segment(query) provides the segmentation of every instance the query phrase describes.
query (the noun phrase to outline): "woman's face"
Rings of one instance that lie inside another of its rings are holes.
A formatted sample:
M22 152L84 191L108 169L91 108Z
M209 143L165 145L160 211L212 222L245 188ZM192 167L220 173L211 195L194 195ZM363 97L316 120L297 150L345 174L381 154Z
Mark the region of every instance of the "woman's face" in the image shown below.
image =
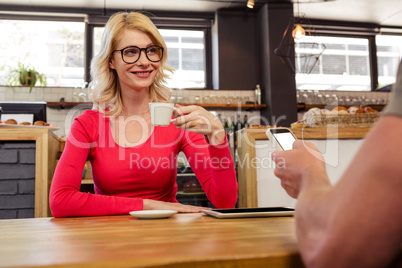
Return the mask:
M126 88L137 90L148 89L151 84L153 83L160 65L160 62L152 62L147 59L144 49L140 54L140 58L134 63L129 64L123 61L120 51L114 51L111 58L109 65L110 68L116 70L122 90ZM136 46L140 48L146 48L154 44L149 35L141 31L133 29L125 29L123 36L117 44L117 50L119 50L131 46Z

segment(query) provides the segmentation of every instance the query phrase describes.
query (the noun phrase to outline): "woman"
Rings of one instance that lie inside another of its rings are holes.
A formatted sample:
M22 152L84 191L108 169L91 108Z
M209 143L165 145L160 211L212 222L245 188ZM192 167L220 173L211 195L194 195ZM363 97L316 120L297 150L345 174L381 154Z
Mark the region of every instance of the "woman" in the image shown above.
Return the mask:
M175 120L167 127L156 127L151 124L149 102L169 102L170 90L163 85L167 77L166 71L172 71L167 65L166 44L156 27L149 18L141 13L131 13L118 13L111 17L106 26L102 39L100 53L93 59L91 68L94 109L86 111L74 120L62 155L55 172L50 192L50 207L54 217L110 215L125 214L135 210L172 209L181 212L199 212L204 208L179 204L176 199L177 186L176 181L178 152L183 151L209 199L217 207L226 208L233 207L237 200L237 185L234 167L223 126L217 118L200 106L177 106L174 112ZM88 159L91 163L95 194L79 192L84 165ZM204 135L208 137L207 142Z

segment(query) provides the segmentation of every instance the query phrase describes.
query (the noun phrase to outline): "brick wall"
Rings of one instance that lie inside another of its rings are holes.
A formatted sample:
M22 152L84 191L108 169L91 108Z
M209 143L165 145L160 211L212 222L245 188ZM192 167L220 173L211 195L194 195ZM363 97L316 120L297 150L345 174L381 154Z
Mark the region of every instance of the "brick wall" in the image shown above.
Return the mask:
M0 219L25 218L34 217L34 204L35 182L35 141L1 141L0 144Z

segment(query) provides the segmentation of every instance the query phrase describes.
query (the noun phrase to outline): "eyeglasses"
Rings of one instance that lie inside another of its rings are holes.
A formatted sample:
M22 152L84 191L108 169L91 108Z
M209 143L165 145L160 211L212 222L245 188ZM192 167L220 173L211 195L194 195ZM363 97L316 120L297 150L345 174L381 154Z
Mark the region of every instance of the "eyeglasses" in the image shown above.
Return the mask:
M157 46L158 45L154 45L144 48L140 48L136 46L132 46L126 47L120 50L115 50L112 52L118 51L122 52L121 53L122 60L126 63L130 64L134 63L138 61L141 55L141 52L144 51L146 56L149 61L154 62L158 62L162 59L163 55L163 47Z

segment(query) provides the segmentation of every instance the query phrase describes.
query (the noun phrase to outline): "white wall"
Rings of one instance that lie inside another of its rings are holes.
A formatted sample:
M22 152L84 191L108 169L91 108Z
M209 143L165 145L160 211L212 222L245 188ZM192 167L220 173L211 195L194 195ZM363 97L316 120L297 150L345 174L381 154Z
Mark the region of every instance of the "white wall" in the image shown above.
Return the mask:
M282 187L279 179L273 174L275 166L271 159L271 153L277 149L270 142L269 140L257 140L256 143L257 171L257 181L258 203L258 207L285 206L295 207L296 200L287 195L286 191ZM328 175L332 184L336 183L340 178L357 152L364 140L362 139L345 139L339 140L335 139L333 140L308 140L311 142L324 154Z

